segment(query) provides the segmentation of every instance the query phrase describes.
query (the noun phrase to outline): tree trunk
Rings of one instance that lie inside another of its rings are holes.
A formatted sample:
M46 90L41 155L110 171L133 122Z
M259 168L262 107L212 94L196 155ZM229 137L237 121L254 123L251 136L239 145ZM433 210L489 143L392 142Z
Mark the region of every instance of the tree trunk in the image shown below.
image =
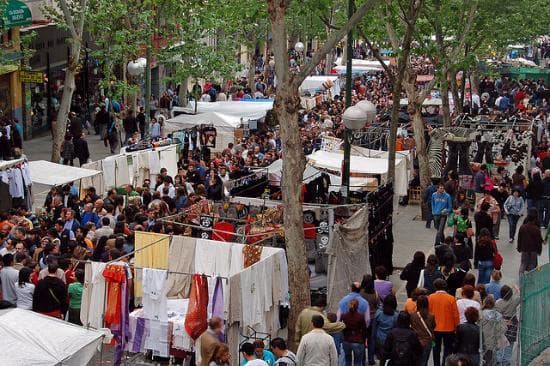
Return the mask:
M401 73L401 77L397 77L392 87L392 104L391 115L390 132L388 144L388 167L387 182L395 182L395 172L396 150L396 143L397 131L399 124L399 120L400 98L402 87L402 79L403 75Z
M462 114L462 105L460 96L458 90L458 85L456 79L458 72L454 70L450 70L449 74L450 80L451 91L453 98L454 105L453 106L453 111L455 116L460 114L461 112Z
M441 84L441 98L442 102L443 122L443 127L450 127L450 111L449 98L448 93L449 95L449 83L448 79L449 73L447 67L442 67L441 72L442 77Z
M292 342L297 318L302 309L310 305L310 290L303 227L303 215L301 201L301 187L305 162L299 131L298 118L298 111L300 107L300 101L298 87L293 83L288 69L285 16L287 4L283 1L269 1L269 15L272 28L273 40L272 45L275 58L275 70L278 81L277 92L273 110L280 125L280 129L284 159L282 174L282 193L284 209L285 236L289 273L289 285L291 305L288 327L289 340ZM291 342L291 348L296 349L296 345Z
M52 125L53 136L51 162L59 163L61 155L61 146L63 142L66 130L68 117L70 110L73 93L75 89L75 77L77 73L80 57L81 43L77 40L72 45L69 62L66 69L64 82L63 93L55 124Z
M188 89L189 77L186 77L182 82L180 85L179 92L179 106L184 108L187 104Z
M252 96L255 92L255 80L254 82L255 74L255 49L252 53L250 48L247 47L248 57L248 63L249 65L247 79L248 77L248 86L251 90L251 91Z
M429 167L429 160L427 152L427 144L425 136L424 121L423 123L421 112L421 105L418 105L409 99L409 112L412 116L412 123L416 148L417 157L419 165L419 176L421 189L422 193L429 184L431 179L431 175Z

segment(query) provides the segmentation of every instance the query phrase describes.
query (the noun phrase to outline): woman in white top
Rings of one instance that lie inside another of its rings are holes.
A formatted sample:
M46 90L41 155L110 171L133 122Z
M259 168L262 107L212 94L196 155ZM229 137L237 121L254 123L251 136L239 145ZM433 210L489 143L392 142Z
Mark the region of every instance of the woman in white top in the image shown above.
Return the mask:
M474 300L473 301L474 295L474 288L470 285L464 285L462 288L462 294L463 298L457 300L457 304L459 315L460 320L460 324L463 324L467 322L466 315L465 317L465 312L468 307L473 307L480 311L481 311L480 307L480 303Z
M21 309L30 310L32 309L33 301L33 294L35 289L35 285L30 282L30 278L32 271L29 267L23 267L19 272L19 279L16 285L15 290L17 298L16 303L17 307Z

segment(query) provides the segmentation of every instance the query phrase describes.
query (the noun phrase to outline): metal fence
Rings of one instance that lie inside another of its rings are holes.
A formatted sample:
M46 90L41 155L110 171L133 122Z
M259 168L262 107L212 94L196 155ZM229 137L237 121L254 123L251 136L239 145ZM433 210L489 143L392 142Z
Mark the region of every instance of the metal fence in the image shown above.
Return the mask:
M517 365L518 353L517 354L518 344L518 317L506 318L495 310L483 315L485 316L480 321L480 356L479 365L488 366L508 366Z
M538 356L546 349L550 347L550 263L548 263L522 276L520 280L521 297L520 324L520 366L526 366Z

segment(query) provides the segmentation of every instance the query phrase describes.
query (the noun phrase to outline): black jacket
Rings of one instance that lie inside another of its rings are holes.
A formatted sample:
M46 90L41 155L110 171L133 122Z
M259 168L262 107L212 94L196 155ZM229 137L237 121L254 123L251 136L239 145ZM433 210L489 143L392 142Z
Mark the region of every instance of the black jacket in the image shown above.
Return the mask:
M475 233L476 237L479 236L481 229L486 228L488 229L491 234L492 234L493 230L493 221L490 215L483 211L479 211L481 212L477 212L474 216L475 226Z
M475 324L468 323L464 323L457 326L455 352L460 353L471 355L479 355L480 337L480 331L479 327Z
M47 313L59 310L63 313L67 307L66 301L67 293L64 282L56 277L48 276L38 282L35 288L33 296L33 310L37 312Z
M417 366L418 358L422 351L422 347L415 332L409 328L393 328L387 336L384 346L383 359L381 363L382 364L389 359L391 365L408 366ZM410 357L400 358L395 358L395 344L400 341L405 341L409 343L411 353Z
M75 155L81 162L85 162L90 156L88 145L87 141L83 138L79 138L74 140L74 151Z
M518 252L535 252L540 255L542 251L542 243L543 241L539 227L533 224L529 223L521 226L518 233L517 248Z
M412 292L417 286L421 270L424 268L412 263L408 263L405 267L403 271L400 276L401 280L407 281L406 287L407 295L409 298Z

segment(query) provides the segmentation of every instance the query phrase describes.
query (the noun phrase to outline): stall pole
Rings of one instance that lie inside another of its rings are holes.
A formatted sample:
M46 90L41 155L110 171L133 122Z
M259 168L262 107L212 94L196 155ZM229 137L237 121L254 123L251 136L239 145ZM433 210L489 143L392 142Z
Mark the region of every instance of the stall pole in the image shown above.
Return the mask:
M345 128L344 133L344 157L342 171L342 187L341 193L347 203L349 192L351 143L352 132L349 128ZM347 49L346 72L346 82L345 105L346 109L350 107L352 102L352 70L353 48L353 32L351 29L347 35ZM354 11L354 0L348 0L348 19L351 18Z

